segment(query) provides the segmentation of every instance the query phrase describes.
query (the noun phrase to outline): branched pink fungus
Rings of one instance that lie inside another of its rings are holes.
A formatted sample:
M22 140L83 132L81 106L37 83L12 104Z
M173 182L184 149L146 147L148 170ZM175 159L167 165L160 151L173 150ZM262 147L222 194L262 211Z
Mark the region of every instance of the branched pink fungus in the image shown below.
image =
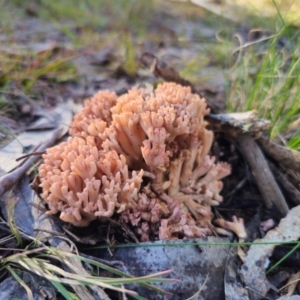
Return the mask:
M214 157L208 156L213 140L213 133L207 130L204 117L209 111L203 98L191 93L190 88L171 83L163 83L151 94L147 95L143 89L133 88L126 94L119 97L108 91L100 92L85 102L85 108L75 117L70 129L70 137L68 141L49 149L43 157L44 161L39 170L39 175L43 192L42 196L48 203L50 215L60 212L60 218L77 226L85 226L98 217L115 217L131 224L142 241L159 239L195 238L212 234L212 217L211 206L218 205L222 200L220 192L224 184L219 180L230 174L231 168L226 162L216 163Z
M224 220L225 219L216 219L214 222L214 223L222 228L232 231L239 237L240 241L242 241L247 238L247 234L244 225L244 219L242 218L238 218L235 216L232 217L232 222Z

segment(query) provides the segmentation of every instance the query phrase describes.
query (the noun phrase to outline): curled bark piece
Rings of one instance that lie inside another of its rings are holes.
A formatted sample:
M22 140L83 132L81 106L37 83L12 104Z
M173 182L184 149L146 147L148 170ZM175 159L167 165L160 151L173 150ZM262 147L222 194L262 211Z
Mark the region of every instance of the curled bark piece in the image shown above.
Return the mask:
M246 284L250 291L253 290L252 299L262 299L258 294L265 296L271 286L266 277L265 271L269 264L269 258L272 254L276 244L266 244L269 242L282 242L295 241L299 239L300 235L300 231L294 228L300 228L300 206L297 206L289 211L289 212L285 218L281 220L277 228L269 231L263 239L256 240L254 243L258 242L261 243L267 243L262 245L253 245L247 253L245 262L241 269L241 274L245 284Z
M262 152L254 140L249 134L245 133L246 134L238 134L237 139L239 144L242 152L250 166L253 174L255 178L259 189L262 195L265 204L267 208L271 208L273 203L281 214L283 217L288 213L289 209L285 201L284 197L275 180L273 175L270 170L266 160L264 157Z
M288 149L272 142L265 138L261 137L257 139L259 140L258 141L261 146L266 153L278 162L286 169L291 169L300 172L300 152Z
M233 128L239 132L259 133L267 130L270 126L270 121L257 118L257 111L248 111L246 112L227 113L215 114L209 114L208 119L212 125L216 127L216 129L220 130L225 131L229 130Z
M189 81L182 78L176 70L171 67L165 62L154 55L150 53L144 52L146 53L143 53L140 59L142 65L150 69L154 76L159 77L165 80L166 81L171 81L182 85L183 86L187 86L191 87L192 92L196 93L196 91L193 86Z

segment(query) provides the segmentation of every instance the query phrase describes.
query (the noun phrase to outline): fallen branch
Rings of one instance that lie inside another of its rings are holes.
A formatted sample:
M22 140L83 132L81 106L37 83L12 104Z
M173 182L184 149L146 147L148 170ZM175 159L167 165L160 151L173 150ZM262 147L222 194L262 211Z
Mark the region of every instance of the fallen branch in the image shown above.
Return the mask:
M39 160L40 156L41 155L36 155L34 156L29 158L24 162L20 165L20 167L5 175L1 177L0 178L0 197L7 191L15 184L19 181L26 171L31 167ZM40 152L45 150L49 147L53 145L57 139L61 136L62 129L59 129L54 132L52 137L48 140L40 145L35 151L36 151Z
M255 177L258 187L262 195L265 205L269 209L274 204L280 213L283 218L288 212L289 210L283 195L274 178L274 177L262 152L250 134L246 133L242 133L237 135L237 139L240 146L242 152L250 166L254 177Z

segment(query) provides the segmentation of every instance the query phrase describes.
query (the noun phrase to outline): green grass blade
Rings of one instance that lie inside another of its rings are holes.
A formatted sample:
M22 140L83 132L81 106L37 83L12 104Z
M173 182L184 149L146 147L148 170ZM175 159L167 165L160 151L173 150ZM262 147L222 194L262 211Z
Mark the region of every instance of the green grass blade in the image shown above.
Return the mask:
M33 295L31 290L28 286L17 274L10 266L5 267L7 268L7 269L20 285L23 286L23 287L26 291L28 298L28 300L33 300Z
M278 266L285 260L300 247L300 242L298 242L287 254L278 261L268 270L267 270L266 274L270 273L273 270Z
M10 201L10 203L8 203L8 218L7 223L12 233L16 239L18 243L19 246L21 246L23 242L22 239L18 226L16 224L14 216L14 209L17 202L18 201Z
M61 283L54 281L50 281L51 283L63 297L67 300L80 300L77 295L68 291Z

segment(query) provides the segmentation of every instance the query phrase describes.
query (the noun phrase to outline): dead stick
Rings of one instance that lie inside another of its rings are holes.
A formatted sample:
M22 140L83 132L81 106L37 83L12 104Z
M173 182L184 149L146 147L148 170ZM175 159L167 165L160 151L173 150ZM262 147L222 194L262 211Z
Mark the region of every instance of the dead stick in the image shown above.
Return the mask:
M254 177L261 193L265 204L267 208L271 208L273 203L282 215L282 217L288 213L289 209L286 203L283 195L275 180L273 175L261 150L258 146L255 141L250 134L244 133L238 135L237 139L242 151L242 152L250 166Z
M288 196L290 201L297 205L300 205L300 191L292 184L290 180L288 180L287 175L284 175L273 163L269 162L269 167L270 165L271 170L275 176L280 185L284 188Z
M291 150L276 144L266 139L266 138L261 137L257 139L259 143L265 152L279 163L286 169L291 169L300 172L300 153L299 151Z
M17 182L18 182L26 171L34 164L39 160L40 156L41 155L37 155L27 159L21 166L10 173L7 174L1 177L0 178L0 197L7 191ZM54 144L56 140L60 137L62 131L63 130L59 129L54 132L52 137L48 140L40 145L37 149L37 151L43 151Z
M16 158L16 161L19 161L25 158L36 155L41 155L47 152L45 151L39 151L37 152L32 152L24 155L20 157Z

